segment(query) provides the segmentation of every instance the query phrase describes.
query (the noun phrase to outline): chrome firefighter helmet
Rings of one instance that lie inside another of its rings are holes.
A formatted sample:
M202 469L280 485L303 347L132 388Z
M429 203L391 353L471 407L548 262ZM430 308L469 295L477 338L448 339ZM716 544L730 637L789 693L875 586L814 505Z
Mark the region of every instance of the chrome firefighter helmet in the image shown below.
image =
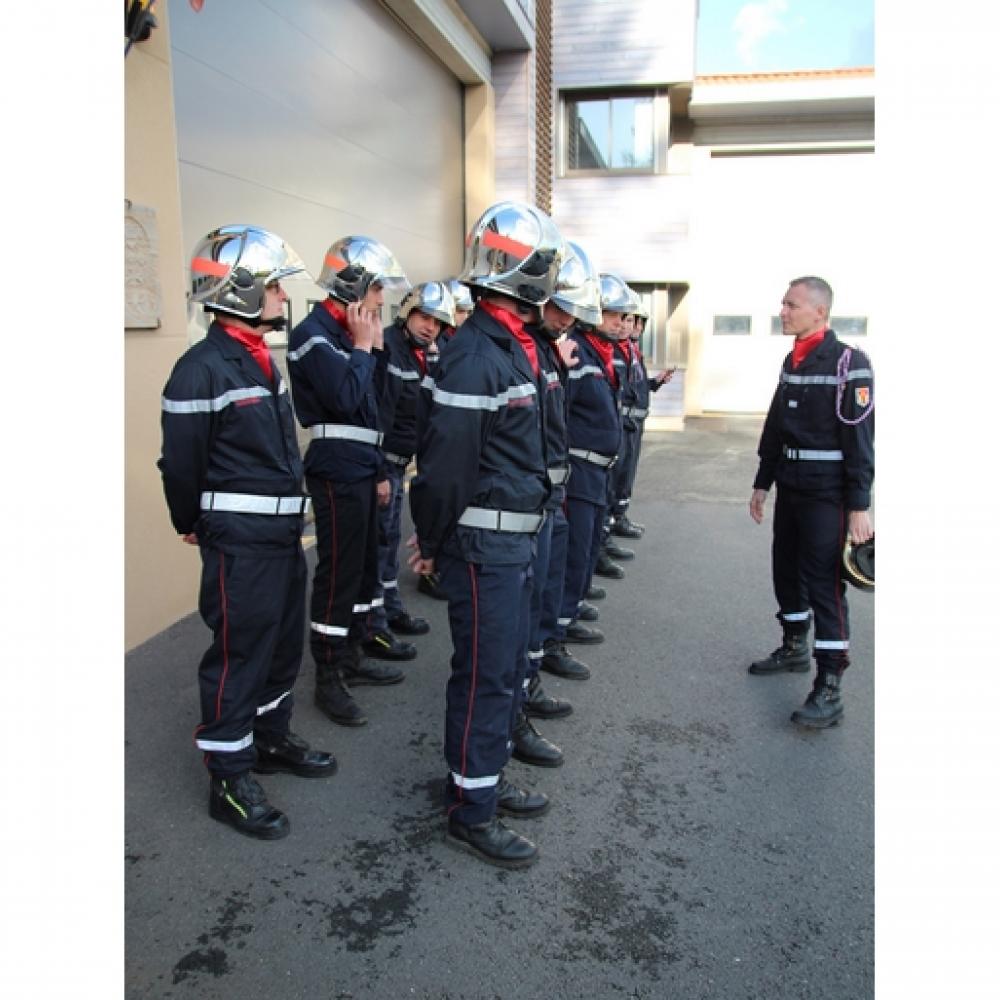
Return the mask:
M342 238L333 243L325 255L323 267L316 283L331 295L345 303L361 301L373 284L378 283L388 292L402 294L411 288L402 267L390 250L377 240L366 236L356 235Z
M248 322L260 317L264 308L266 286L270 283L301 272L308 273L302 260L279 236L259 227L244 225L227 225L211 232L196 245L190 264L191 300L202 304L205 309L235 316Z
M633 311L635 302L635 294L621 278L614 274L605 273L600 275L600 302L602 311L614 312L625 314Z
M474 309L474 304L471 295L467 286L457 279L449 279L446 284L453 297L456 310L462 310L470 313Z
M846 581L862 591L874 592L875 558L874 535L870 540L857 546L849 540L845 544L843 556L844 574Z
M563 241L554 222L540 210L522 203L506 201L491 206L473 226L466 240L465 265L457 280L473 287L506 295L528 304L540 306L551 296L562 259Z
M414 309L436 319L449 326L455 326L455 301L446 283L432 281L419 284L413 287L402 300L397 318L401 325L405 323L406 319Z
M596 327L601 321L601 292L597 268L579 244L572 241L566 241L566 256L559 270L552 299L555 305L585 324Z

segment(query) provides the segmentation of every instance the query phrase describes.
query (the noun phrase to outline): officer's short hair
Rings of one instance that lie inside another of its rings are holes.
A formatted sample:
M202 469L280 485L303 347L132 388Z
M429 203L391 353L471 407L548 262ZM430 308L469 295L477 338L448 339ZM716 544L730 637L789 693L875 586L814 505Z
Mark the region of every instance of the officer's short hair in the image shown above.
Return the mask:
M833 290L829 283L820 277L812 276L804 276L793 279L789 284L789 288L801 285L808 288L816 302L825 306L828 314L832 308Z

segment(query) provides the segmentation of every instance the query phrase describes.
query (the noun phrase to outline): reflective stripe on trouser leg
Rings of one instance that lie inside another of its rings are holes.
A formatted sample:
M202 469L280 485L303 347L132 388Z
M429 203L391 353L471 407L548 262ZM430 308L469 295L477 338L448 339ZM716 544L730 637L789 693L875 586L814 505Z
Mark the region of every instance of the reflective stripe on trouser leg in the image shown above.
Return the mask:
M628 498L630 494L630 475L637 434L623 427L622 436L622 445L616 462L610 473L611 485L611 496L612 502L610 506L611 514L620 515L628 506Z
M250 769L255 760L252 732L258 723L258 709L292 688L301 658L304 580L301 548L291 549L289 556L263 559L249 554L234 556L201 547L203 565L199 603L200 615L213 633L213 641L198 667L202 720L195 733L196 744L205 751L205 764L212 773L226 778ZM284 697L273 708L275 724L286 728L292 699ZM279 642L295 633L290 656L279 650Z
M779 486L774 515L775 531L773 553L775 588L783 621L790 620L805 608L812 608L814 623L814 655L820 668L839 672L849 665L849 614L841 562L845 533L845 517L842 504L834 500L817 499Z
M544 581L536 577L535 586L541 588L541 612L537 633L532 640L532 648L542 649L546 640L558 637L557 619L560 613L563 595L568 547L569 527L562 505L552 511L548 520L552 522L547 577Z
M436 564L449 597L448 608L453 648L450 677L447 686L445 732L445 756L449 771L455 776L448 784L449 814L466 825L486 822L495 814L497 778L509 759L510 724L514 694L523 672L524 642L511 643L512 628L523 634L519 621L530 566L524 565L479 567L442 553Z
M377 574L377 531L375 517L375 477L348 484L308 476L307 485L312 498L315 520L317 563L314 574L310 610L310 650L317 664L333 663L345 656L355 604L372 605Z
M637 474L641 449L642 437L644 429L645 418L636 421L638 429L634 434L634 445L630 454L630 461L625 493L624 494L625 499L624 501L626 510L632 495Z
M588 588L598 556L603 516L606 507L570 497L567 501L568 534L566 566L562 599L559 618L568 621L575 617L576 611ZM557 624L557 637L561 640L565 637L566 628L565 624Z

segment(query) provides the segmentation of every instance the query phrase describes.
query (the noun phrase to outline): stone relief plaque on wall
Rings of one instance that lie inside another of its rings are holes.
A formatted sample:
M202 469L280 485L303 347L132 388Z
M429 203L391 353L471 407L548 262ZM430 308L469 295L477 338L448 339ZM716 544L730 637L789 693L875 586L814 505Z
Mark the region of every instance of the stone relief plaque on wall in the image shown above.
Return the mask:
M158 277L159 269L159 239L155 213L152 208L135 204L125 199L124 262L125 281L124 298L124 325L126 329L143 329L158 328L161 324L161 290Z

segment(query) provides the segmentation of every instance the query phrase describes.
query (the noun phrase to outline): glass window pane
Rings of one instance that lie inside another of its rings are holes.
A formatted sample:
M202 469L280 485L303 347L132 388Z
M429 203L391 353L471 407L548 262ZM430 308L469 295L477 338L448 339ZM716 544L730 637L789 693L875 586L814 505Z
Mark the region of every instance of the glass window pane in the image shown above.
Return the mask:
M569 133L568 166L572 169L607 169L608 164L609 130L609 102L605 100L570 102L567 107L567 114Z
M715 315L713 323L713 333L717 335L749 335L751 331L751 317L738 315Z
M612 101L612 135L611 168L642 169L651 169L653 165L653 102L651 97L636 98L617 98Z
M831 328L840 336L867 336L867 318L855 316L849 317L842 317L832 316L830 322Z

